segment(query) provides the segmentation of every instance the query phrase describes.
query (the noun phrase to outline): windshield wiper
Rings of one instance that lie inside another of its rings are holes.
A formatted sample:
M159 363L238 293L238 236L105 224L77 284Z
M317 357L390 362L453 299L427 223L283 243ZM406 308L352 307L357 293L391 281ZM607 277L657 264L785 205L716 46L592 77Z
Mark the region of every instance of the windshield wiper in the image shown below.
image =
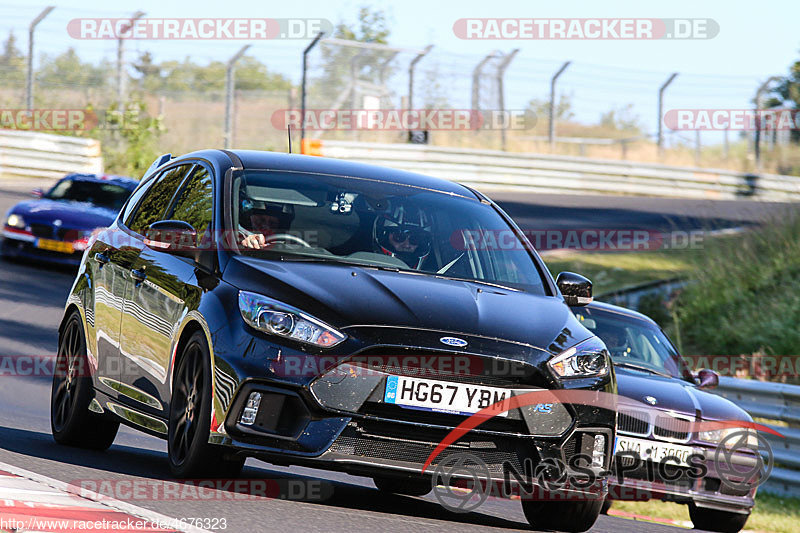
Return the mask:
M626 361L616 361L612 359L614 365L617 366L648 372L657 375L664 377L671 378L675 377L670 374L663 372L644 366L637 365Z
M280 261L299 262L308 262L331 263L368 268L372 268L389 271L398 272L405 269L400 269L399 267L386 265L380 265L340 259L323 256L308 256L297 254L292 254L288 255L280 255Z

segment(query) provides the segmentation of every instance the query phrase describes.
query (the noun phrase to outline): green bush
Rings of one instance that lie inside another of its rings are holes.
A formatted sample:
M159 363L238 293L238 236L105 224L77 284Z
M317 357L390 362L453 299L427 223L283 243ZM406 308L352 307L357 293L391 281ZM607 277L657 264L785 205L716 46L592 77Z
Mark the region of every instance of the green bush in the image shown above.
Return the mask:
M787 212L781 216L739 237L712 244L696 259L697 265L689 274L690 282L678 297L676 302L680 328L686 353L700 354L747 355L757 352L774 355L795 355L800 345L800 227L800 217Z

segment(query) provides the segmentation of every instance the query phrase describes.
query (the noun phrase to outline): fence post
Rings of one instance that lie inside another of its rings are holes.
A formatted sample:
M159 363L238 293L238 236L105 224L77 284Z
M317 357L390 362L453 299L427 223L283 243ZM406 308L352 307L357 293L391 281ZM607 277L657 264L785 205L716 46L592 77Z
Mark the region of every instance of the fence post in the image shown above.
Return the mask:
M757 169L760 170L762 166L760 148L761 126L761 117L760 110L762 97L768 86L772 82L780 80L781 78L777 76L772 76L760 85L756 93L754 101L755 107L755 127L756 125L754 140L754 155Z
M480 78L484 67L490 60L499 56L500 52L495 50L483 58L476 66L473 70L472 83L472 112L477 112L480 108Z
M32 21L29 27L29 34L26 79L27 77L26 90L26 108L30 111L33 107L33 61L34 39L34 32L35 28L56 6L48 6Z
M554 152L555 142L555 88L557 79L566 69L571 63L571 61L566 61L551 79L550 90L549 115L549 123L548 138L551 152Z
M251 45L244 45L228 62L226 68L226 93L225 114L224 137L224 148L231 148L233 123L233 108L234 86L234 72L235 64L242 56Z
M126 77L124 71L124 40L123 33L132 29L134 21L145 15L145 13L141 11L136 11L130 19L130 24L121 27L120 34L118 38L117 59L117 91L118 109L121 114L124 110L125 88Z
M498 87L498 95L500 116L503 121L501 128L501 148L504 152L506 149L506 130L507 124L505 114L504 85L504 78L505 72L510 63L521 49L517 48L510 52L511 53L504 56L497 67L496 76Z
M409 65L408 75L409 79L407 103L406 109L411 113L413 106L414 84L414 78L416 65L421 60L430 52L434 45L428 45L422 52L416 55Z
M317 44L324 34L324 32L319 32L309 45L304 49L302 61L302 71L301 94L301 151L302 149L302 143L305 137L305 122L306 100L307 90L306 86L307 72L307 58L308 54Z
M663 96L666 89L679 74L676 72L671 74L669 78L663 83L659 89L658 98L658 111L657 134L657 139L658 155L661 156L663 152Z

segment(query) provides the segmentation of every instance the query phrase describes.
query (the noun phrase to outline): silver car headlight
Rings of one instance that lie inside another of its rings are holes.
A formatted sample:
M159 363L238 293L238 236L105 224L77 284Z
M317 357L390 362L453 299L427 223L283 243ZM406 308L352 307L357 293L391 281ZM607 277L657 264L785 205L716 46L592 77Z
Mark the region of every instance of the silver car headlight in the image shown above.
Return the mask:
M609 372L609 355L605 345L598 337L592 337L566 350L549 361L548 365L553 373L559 378L601 377Z
M744 433L746 433L746 447L753 449L758 449L759 443L757 435L755 430L741 427L730 427L699 432L698 436L699 440L718 445L724 442L725 446L730 448L738 445L741 439L744 438ZM742 434L736 438L735 434Z
M7 226L16 228L20 229L24 229L26 226L24 219L20 215L12 214L7 217L6 224Z
M317 319L293 307L268 297L251 292L239 291L239 306L241 314L246 323L257 330L323 348L330 348L345 340L346 335Z

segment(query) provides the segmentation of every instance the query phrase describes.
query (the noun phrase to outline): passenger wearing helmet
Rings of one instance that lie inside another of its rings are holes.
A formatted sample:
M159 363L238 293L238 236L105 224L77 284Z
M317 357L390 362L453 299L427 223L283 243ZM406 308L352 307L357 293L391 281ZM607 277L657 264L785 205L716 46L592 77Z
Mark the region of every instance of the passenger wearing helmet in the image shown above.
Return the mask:
M373 229L373 240L377 251L400 259L413 269L419 270L430 253L432 237L430 220L426 213L406 200L398 199L390 199L387 208L376 216Z

